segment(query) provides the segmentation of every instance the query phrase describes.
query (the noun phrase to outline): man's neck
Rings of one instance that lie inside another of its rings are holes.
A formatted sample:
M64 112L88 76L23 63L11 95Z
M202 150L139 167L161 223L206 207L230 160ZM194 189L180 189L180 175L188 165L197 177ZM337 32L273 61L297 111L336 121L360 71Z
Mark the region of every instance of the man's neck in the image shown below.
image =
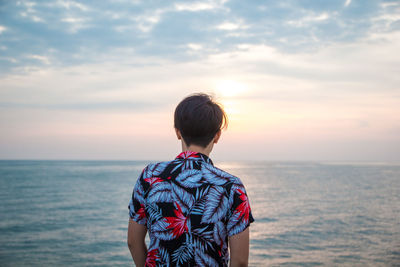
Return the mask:
M213 147L213 143L210 143L207 147L197 146L199 145L194 145L186 146L183 141L182 144L182 151L191 151L201 153L207 156L211 153Z

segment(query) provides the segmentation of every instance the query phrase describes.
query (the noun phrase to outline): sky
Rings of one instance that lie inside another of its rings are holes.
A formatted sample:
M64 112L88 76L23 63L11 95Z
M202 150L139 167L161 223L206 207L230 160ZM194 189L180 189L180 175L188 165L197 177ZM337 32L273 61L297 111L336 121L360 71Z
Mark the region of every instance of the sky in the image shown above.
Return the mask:
M0 1L0 159L52 159L169 160L177 155L181 148L173 129L173 113L176 106L187 95L199 92L209 93L224 106L229 117L229 125L211 155L214 160L374 161L400 161L400 1L344 0L316 1L309 0L255 1L226 0L212 1L141 1L137 0L89 1L56 0L46 1Z

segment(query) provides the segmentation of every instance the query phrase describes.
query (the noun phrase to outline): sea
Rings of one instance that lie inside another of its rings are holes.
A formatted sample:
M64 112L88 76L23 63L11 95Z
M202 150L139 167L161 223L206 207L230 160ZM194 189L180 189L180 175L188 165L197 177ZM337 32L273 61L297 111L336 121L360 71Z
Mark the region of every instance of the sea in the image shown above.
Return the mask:
M250 227L250 249L249 266L400 266L400 164L380 162L215 162L215 165L241 178L246 187L255 221ZM141 171L150 162L142 161L65 161L1 160L0 165L0 266L134 266L127 246L128 204L135 183Z

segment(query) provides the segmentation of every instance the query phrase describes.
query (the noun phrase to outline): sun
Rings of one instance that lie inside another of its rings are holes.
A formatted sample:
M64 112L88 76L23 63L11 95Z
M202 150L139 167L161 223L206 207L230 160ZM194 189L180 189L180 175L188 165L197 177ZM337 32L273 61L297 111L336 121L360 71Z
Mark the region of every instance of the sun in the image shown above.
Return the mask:
M214 91L219 101L222 105L224 109L230 120L236 117L240 114L242 101L240 98L240 96L244 95L248 89L246 85L233 80L220 80L215 83Z
M221 80L216 83L215 88L217 95L221 96L223 98L229 98L237 96L247 91L247 87L245 85L235 81L231 80Z

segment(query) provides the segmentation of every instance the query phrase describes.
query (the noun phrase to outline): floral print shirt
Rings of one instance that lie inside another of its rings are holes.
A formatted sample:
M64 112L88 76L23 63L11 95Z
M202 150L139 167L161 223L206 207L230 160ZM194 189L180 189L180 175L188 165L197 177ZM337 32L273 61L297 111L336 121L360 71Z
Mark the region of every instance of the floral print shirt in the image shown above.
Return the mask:
M240 179L214 166L210 158L203 154L190 151L185 151L178 155L175 160L148 165L143 171L137 181L128 207L130 218L138 223L146 226L150 237L150 243L146 260L146 266L228 266L229 257L228 248L228 237L242 232L254 221L245 189Z

